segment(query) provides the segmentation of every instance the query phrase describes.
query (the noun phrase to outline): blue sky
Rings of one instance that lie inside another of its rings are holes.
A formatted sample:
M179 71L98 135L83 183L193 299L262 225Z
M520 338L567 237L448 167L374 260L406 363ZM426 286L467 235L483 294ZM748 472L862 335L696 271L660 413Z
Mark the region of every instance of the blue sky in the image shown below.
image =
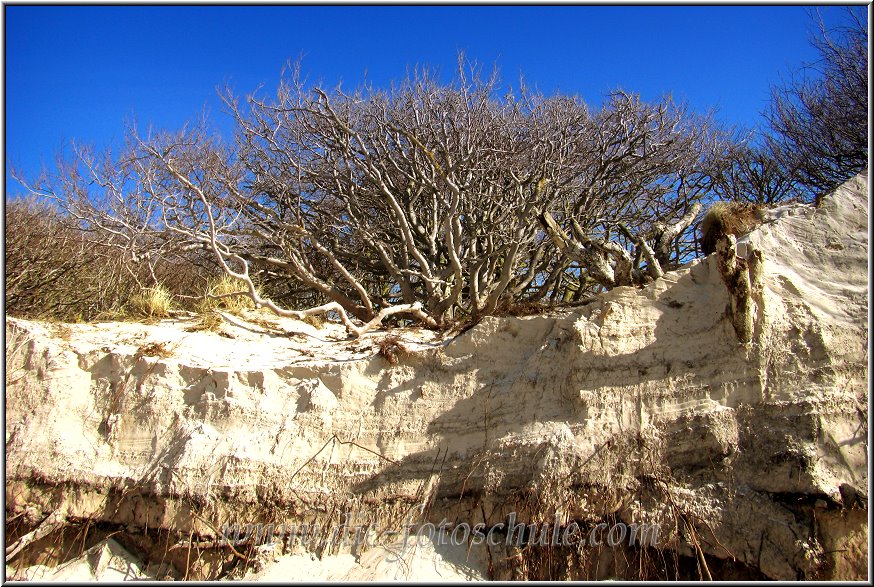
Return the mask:
M730 124L756 125L769 98L769 87L817 55L808 42L815 26L810 7L796 6L205 6L5 6L5 157L32 176L72 140L104 147L122 139L125 121L135 117L139 125L174 129L206 110L219 129L230 128L216 94L216 87L228 83L241 95L261 86L275 87L284 63L303 55L303 70L312 78L354 86L365 75L378 86L403 77L408 66L425 63L451 75L459 49L483 64L497 63L506 83L515 83L520 72L543 91L577 94L596 106L609 90L620 87L651 100L669 91L699 111L717 107L719 119ZM846 19L843 7L819 8L827 26ZM17 183L7 176L10 196L18 191Z

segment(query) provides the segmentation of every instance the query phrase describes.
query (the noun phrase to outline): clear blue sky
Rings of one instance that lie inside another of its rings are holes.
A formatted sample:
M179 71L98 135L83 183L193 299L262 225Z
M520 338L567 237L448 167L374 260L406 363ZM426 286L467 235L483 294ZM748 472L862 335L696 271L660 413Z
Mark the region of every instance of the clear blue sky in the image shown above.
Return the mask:
M243 95L259 86L274 87L285 63L302 55L304 71L313 79L356 85L365 73L378 86L404 76L407 66L426 63L451 75L459 49L478 62L498 64L506 83L515 83L521 71L528 82L547 92L579 94L591 104L599 104L607 91L619 87L652 100L669 91L698 110L716 109L723 122L751 126L758 123L769 96L769 88L796 67L816 57L808 41L815 28L808 6L323 6L6 6L5 11L5 158L33 175L71 140L103 147L122 138L125 120L135 118L141 127L177 128L206 110L217 127L229 128L215 89L227 82ZM846 19L843 7L821 7L826 25ZM10 196L18 191L17 183L7 176ZM864 16L867 7L856 7Z

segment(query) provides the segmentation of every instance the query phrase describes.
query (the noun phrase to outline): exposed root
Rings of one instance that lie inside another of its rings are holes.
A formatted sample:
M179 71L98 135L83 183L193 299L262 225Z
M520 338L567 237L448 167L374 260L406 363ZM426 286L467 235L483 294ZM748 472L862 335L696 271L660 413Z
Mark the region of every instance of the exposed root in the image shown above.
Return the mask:
M7 564L23 551L28 545L48 535L58 529L64 527L67 523L66 516L59 511L54 511L39 524L36 529L26 534L7 547L5 552Z

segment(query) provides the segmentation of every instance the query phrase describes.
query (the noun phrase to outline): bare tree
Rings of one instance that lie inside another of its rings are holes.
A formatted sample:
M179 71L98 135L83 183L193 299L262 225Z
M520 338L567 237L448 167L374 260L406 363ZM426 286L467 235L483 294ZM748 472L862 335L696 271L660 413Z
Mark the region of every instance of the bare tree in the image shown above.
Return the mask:
M192 257L135 263L125 256L123 249L101 241L93 231L83 230L50 200L31 199L12 199L6 201L6 222L5 273L6 311L14 315L65 320L89 320L122 314L129 302L141 293L146 284L162 284L178 296L189 295L209 273L192 266ZM183 298L179 306L187 306Z
M79 231L84 241L115 257L136 283L142 286L157 285L161 281L156 274L159 264L171 261L203 265L203 258L185 254L191 250L162 224L162 201L156 197L156 184L147 171L148 162L136 150L137 142L129 142L116 156L111 149L100 152L91 147L72 144L72 157L58 159L56 172L51 174L45 171L34 181L29 180L16 170L12 173L28 190L32 196L45 201L60 213L56 219L69 230Z
M73 317L75 311L85 304L84 296L94 293L83 283L79 283L77 287L70 284L83 281L82 276L90 270L97 261L96 257L89 254L87 244L80 234L64 228L58 210L31 199L15 199L6 202L5 218L6 230L5 273L6 311L15 314L36 316L50 314L66 317Z
M7 248L7 257L21 262L8 271L7 294L14 293L16 285L27 274L29 297L20 299L9 308L15 312L32 315L36 312L61 318L80 317L93 318L104 313L122 310L126 302L146 287L162 285L191 307L199 297L191 293L203 287L210 276L218 274L214 260L167 229L162 220L163 207L154 181L147 171L149 162L137 150L137 141L130 141L118 154L73 144L71 157L58 159L55 173L45 171L32 182L15 169L11 172L32 196L28 203L14 202L16 216L22 218ZM69 280L53 279L39 287L35 285L71 264ZM58 298L64 303L52 303Z
M209 253L222 271L240 280L241 294L281 315L299 317L333 311L356 336L392 317L405 317L438 328L461 318L484 316L513 301L574 300L588 292L652 280L692 255L691 227L727 149L724 136L708 117L694 116L668 98L652 105L619 91L594 113L578 97L547 96L523 86L498 98L498 78L461 62L454 81L440 84L429 71L417 71L389 91L364 86L352 92L306 85L295 67L272 97L223 95L238 128L233 144L225 144L200 125L174 133L132 134L118 159L79 150L75 163L64 165L55 181L44 181L32 191L57 197L84 227L96 230L132 258L147 260L175 254ZM274 300L258 283L286 297Z
M549 97L523 89L501 101L494 98L498 78L481 79L460 69L458 80L445 87L421 71L390 93L361 89L352 94L315 88L308 92L294 75L280 89L275 103L249 97L245 113L231 95L227 98L242 129L238 140L256 191L258 206L244 205L241 209L272 243L291 224L307 238L297 241L310 255L293 246L285 258L299 257L292 272L363 320L373 315L373 298L378 306L423 301L423 310L438 326L459 313L477 315L493 313L502 298L538 299L559 288L569 263L556 262L555 252L578 264L590 281L603 287L644 282L643 273L652 278L685 255L678 241L701 209L695 203L706 191L724 146L710 119L692 116L669 100L651 107L636 97L619 92L594 116L579 98ZM594 252L583 257L545 233L536 216L553 208L578 229L575 238L591 244ZM324 280L302 261L313 256L327 258L341 280ZM380 278L385 287L375 297L363 278L352 278L352 268ZM328 286L346 280L345 292Z
M806 193L793 176L793 171L788 169L769 144L754 144L755 133L747 133L746 137L738 137L732 143L722 174L716 178L715 191L722 200L771 205L787 201L806 199Z
M669 97L656 104L642 103L640 97L620 92L615 93L592 122L593 132L580 150L590 155L589 174L579 192L566 194L559 223L546 211L540 216L541 222L563 255L577 262L585 271L588 281L602 288L645 283L660 276L692 256L692 236L690 228L702 209L699 200L713 188L714 178L719 177L730 146L727 135L708 118L690 114L683 105L677 105Z
M820 60L809 67L817 76L797 76L790 82L773 90L770 110L766 114L772 132L767 136L768 146L797 183L808 192L808 197L831 189L868 166L868 33L864 15L848 8L849 25L829 32L820 19L820 36L811 41L820 54Z

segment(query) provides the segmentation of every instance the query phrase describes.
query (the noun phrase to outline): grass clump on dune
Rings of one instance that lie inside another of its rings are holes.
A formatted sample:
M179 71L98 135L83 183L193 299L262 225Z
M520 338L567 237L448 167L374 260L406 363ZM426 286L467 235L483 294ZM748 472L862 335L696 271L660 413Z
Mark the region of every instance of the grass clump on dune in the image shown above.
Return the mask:
M216 332L220 331L223 320L220 312L227 312L234 315L241 316L244 310L255 310L255 303L244 293L238 293L246 291L242 282L226 274L220 277L209 280L204 291L202 299L198 307L198 313L202 317L194 330L206 330Z
M255 309L254 303L246 294L230 295L239 292L245 292L245 287L241 281L227 275L222 275L221 277L208 282L200 309L201 313L205 314L219 310L227 311L232 314L239 315L245 310Z
M154 287L145 289L131 298L128 304L131 316L139 318L154 319L160 319L169 317L173 302L173 295L167 288L162 285L158 285Z

